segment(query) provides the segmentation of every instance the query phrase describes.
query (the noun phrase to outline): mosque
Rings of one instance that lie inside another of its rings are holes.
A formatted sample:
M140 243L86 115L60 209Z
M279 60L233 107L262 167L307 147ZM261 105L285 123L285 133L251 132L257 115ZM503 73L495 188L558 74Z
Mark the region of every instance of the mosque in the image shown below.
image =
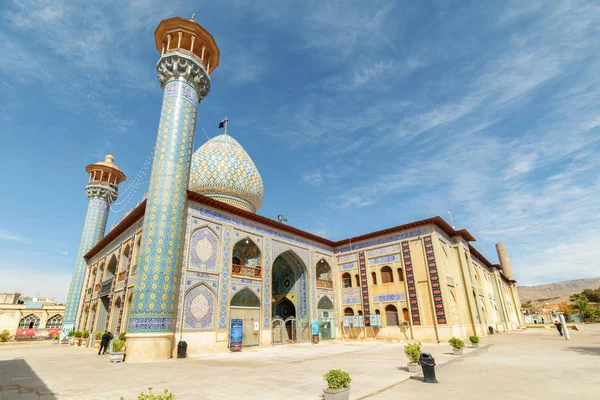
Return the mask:
M519 329L525 325L510 263L504 244L497 244L499 264L492 263L473 247L474 238L466 229L456 230L438 216L334 242L258 214L264 195L263 180L249 155L228 131L213 138L193 152L197 106L210 91L210 75L218 66L220 52L213 37L192 19L174 18L162 21L155 32L156 47L161 56L156 68L164 95L147 197L106 234L105 230L110 204L117 200L119 184L127 179L110 154L105 160L85 167L90 179L87 186L88 208L66 307L62 334L75 330L127 332L127 361L163 360L174 356L179 340L188 343L188 354L229 351L231 343L230 327L233 320L242 321L242 346L266 346L322 340L396 340L445 341L452 336L464 337Z

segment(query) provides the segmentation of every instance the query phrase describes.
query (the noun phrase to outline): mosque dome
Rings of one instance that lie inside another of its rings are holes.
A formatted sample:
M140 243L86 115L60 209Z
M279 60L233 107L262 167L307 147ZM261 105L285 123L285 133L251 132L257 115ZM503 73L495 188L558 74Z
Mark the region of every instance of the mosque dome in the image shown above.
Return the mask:
M192 158L189 185L189 190L215 199L253 213L257 212L263 200L264 189L262 179L254 163L242 146L232 137L225 133L209 140L194 153Z

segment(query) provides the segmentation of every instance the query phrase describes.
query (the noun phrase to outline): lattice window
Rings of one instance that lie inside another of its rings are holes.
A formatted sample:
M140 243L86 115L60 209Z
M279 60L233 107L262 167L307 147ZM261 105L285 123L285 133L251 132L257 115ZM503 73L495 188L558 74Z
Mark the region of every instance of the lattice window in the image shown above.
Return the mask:
M345 288L349 288L352 287L352 282L351 277L349 273L344 273L342 276L343 287Z
M62 325L63 321L63 317L60 315L56 315L47 320L46 327L47 328L60 328Z
M372 272L371 274L372 278L372 283L373 285L377 285L377 279L376 272Z
M402 268L398 268L397 270L398 276L398 278L399 282L403 282L404 280L404 274Z
M354 312L352 308L348 307L344 309L344 316L354 316Z
M356 287L360 287L360 279L358 274L356 274L355 277Z
M32 314L26 316L21 319L19 324L19 328L24 329L37 329L39 326L40 322L40 318Z
M381 268L381 279L383 284L389 283L393 283L394 282L392 269L389 266L385 266Z

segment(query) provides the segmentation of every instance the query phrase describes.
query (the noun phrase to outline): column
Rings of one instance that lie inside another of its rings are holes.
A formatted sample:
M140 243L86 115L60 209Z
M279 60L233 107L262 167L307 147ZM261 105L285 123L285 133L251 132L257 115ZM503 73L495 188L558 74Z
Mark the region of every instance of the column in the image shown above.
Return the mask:
M128 325L128 361L142 361L168 359L172 355L176 325L179 281L183 247L187 204L187 191L198 102L208 93L210 86L208 75L200 61L193 56L171 51L162 56L157 66L158 74L164 93L153 162L140 250L138 279L134 291Z

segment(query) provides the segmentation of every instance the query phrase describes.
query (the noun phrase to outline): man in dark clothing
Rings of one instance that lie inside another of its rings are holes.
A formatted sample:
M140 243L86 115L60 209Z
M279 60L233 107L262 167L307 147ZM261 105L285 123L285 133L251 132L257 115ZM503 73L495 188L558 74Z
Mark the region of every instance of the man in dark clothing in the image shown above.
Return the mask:
M108 343L109 345L110 339L110 335L108 331L107 332L106 330L101 339L100 348L98 354L98 355L105 354L106 354Z
M555 325L561 337L562 335L563 337L562 329L562 325L559 321L555 321Z

